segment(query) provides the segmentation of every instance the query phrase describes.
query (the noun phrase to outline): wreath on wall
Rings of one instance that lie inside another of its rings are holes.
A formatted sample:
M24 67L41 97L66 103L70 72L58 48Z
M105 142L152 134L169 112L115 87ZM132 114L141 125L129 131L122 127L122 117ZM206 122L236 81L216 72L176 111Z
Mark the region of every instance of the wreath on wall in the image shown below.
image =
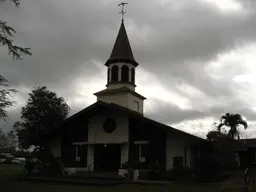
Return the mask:
M107 118L104 122L103 124L103 128L106 133L111 133L115 131L116 129L116 121L115 120L111 118Z

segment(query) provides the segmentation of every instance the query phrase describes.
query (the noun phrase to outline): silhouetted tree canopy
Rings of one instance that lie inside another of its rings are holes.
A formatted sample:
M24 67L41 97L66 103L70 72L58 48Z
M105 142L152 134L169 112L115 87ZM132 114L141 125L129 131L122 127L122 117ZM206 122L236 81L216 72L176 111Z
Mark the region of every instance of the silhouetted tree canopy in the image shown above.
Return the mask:
M29 95L28 101L21 111L21 121L15 123L13 127L17 132L19 143L19 147L26 149L33 145L36 140L41 136L51 129L55 128L60 122L66 118L68 114L70 109L68 105L63 97L57 97L56 93L50 91L44 86L40 87L35 87Z
M220 133L223 126L229 127L228 134L232 139L240 139L240 133L238 128L241 124L245 129L248 127L247 122L243 119L241 115L239 114L226 113L220 117L220 122L218 126L217 125L217 129Z
M217 130L211 130L213 131L209 131L206 136L207 140L212 142L221 140L222 139L227 137L229 136L225 133L223 133Z
M13 43L13 40L15 36L16 32L12 27L10 27L6 21L0 20L0 46L5 47L5 46L8 48L9 54L10 55L14 58L12 59L21 59L21 56L24 55L31 55L30 48L25 48L18 46ZM18 7L20 4L19 0L10 0L8 1L12 2ZM8 0L0 0L0 2L5 2Z
M7 47L10 55L15 59L21 59L22 55L31 55L31 53L29 48L25 48L18 46L13 43L14 36L16 32L13 28L8 25L6 21L0 20L0 46L3 47ZM16 90L15 89L11 89L5 88L8 86L8 82L0 73L0 119L4 119L7 117L7 113L6 108L13 106L15 102L10 100L10 94L16 92ZM0 0L0 4L8 1L14 3L17 8L20 4L20 0Z
M11 131L6 134L0 129L0 148L8 149L12 150L16 150L15 149L17 145L16 136L14 132L12 131Z
M7 112L6 109L10 107L14 106L15 102L10 99L11 94L17 92L15 89L9 88L9 84L7 80L2 76L0 74L0 119L4 119L5 120L7 116Z

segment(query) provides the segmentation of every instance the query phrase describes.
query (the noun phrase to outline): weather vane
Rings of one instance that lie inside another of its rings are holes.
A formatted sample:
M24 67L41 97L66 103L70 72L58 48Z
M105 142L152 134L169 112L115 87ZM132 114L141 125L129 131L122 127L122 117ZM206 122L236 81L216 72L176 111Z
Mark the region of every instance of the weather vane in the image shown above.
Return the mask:
M122 22L124 18L124 14L127 12L124 12L124 6L129 3L125 2L120 2L122 3L118 4L118 6L122 6L122 8L120 12L118 13L122 15Z

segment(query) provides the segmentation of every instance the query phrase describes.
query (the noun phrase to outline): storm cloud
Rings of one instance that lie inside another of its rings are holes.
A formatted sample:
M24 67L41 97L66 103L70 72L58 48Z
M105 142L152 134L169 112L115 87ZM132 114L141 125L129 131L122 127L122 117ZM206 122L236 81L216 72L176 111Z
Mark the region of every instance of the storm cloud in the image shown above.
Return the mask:
M193 0L155 0L149 1L141 0L139 1L128 1L128 6L126 7L125 24L135 58L140 64L136 73L137 91L148 98L145 102L145 115L149 117L192 133L202 136L210 129L212 122L204 120L208 118L216 119L222 114L228 112L236 112L246 117L249 122L256 122L255 116L256 102L254 98L256 82L252 77L256 75L256 67L254 67L256 59L256 2L248 0L224 0ZM10 129L12 122L18 119L20 107L24 105L28 94L34 86L45 85L50 89L56 91L58 95L67 98L72 110L72 114L93 103L97 99L91 94L104 88L106 81L106 69L104 64L110 55L121 21L117 5L120 0L81 0L71 1L65 0L45 1L35 0L21 0L21 5L18 10L10 3L0 4L0 16L2 20L7 20L17 31L15 43L31 48L33 55L25 57L20 61L15 61L9 56L6 48L0 48L0 71L19 92L15 97L18 102L16 108L9 109L9 124L2 122L2 128ZM200 123L205 122L203 127L199 129L190 128L190 121ZM251 127L248 131L256 135Z

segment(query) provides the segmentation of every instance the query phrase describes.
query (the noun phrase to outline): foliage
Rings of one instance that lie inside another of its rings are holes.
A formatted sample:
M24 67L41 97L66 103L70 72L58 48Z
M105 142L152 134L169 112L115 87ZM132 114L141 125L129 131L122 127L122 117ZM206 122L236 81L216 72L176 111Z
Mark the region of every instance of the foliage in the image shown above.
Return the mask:
M228 136L232 138L233 139L240 139L240 133L238 129L238 126L241 125L246 129L248 127L247 122L243 119L241 115L239 114L226 113L220 117L220 123L217 127L217 129L220 133L222 127L225 126L229 127Z
M8 148L15 150L17 146L17 141L16 136L14 132L15 131L11 131L7 133Z
M187 181L191 180L192 176L192 170L188 168L182 167L177 167L166 171L166 178L167 180L182 181Z
M21 56L24 55L31 55L30 49L29 48L25 48L18 46L13 43L13 39L15 36L16 31L11 27L8 25L6 21L4 21L0 20L0 46L4 47L6 45L9 51L9 55L12 55L13 59L21 59ZM11 1L18 7L20 4L19 0L9 0ZM5 2L7 0L0 0L1 2Z
M209 131L206 136L206 139L211 142L213 142L221 140L226 138L229 136L225 133L223 133L217 130L211 130L213 131Z
M9 86L8 82L4 77L0 75L0 119L4 119L5 120L7 116L7 113L6 108L8 108L14 106L15 102L10 100L10 95L11 97L12 93L16 93L17 91L14 89L8 88Z
M194 179L198 181L217 181L222 179L220 177L221 173L221 166L219 163L213 156L209 155L205 155L201 157L197 159L196 158L195 164Z
M220 131L217 126L216 129L216 130L209 131L207 135L207 140L211 143L213 147L211 151L211 157L214 157L217 162L218 162L222 169L236 169L238 165L236 159L236 155L234 149L235 149L237 145L237 141L232 138L229 134L224 132L225 133L220 132Z
M8 141L6 136L4 132L0 129L0 148L6 148L8 144Z
M14 151L17 145L16 136L13 131L11 131L6 134L0 129L0 148L4 148L9 149Z
M14 124L14 128L17 132L19 143L19 147L26 149L33 145L43 145L36 143L38 139L44 135L44 134L53 129L62 121L66 118L68 114L70 109L64 98L60 97L57 97L56 93L50 91L44 86L34 88L30 94L26 105L22 107L21 114L21 122L17 122Z

